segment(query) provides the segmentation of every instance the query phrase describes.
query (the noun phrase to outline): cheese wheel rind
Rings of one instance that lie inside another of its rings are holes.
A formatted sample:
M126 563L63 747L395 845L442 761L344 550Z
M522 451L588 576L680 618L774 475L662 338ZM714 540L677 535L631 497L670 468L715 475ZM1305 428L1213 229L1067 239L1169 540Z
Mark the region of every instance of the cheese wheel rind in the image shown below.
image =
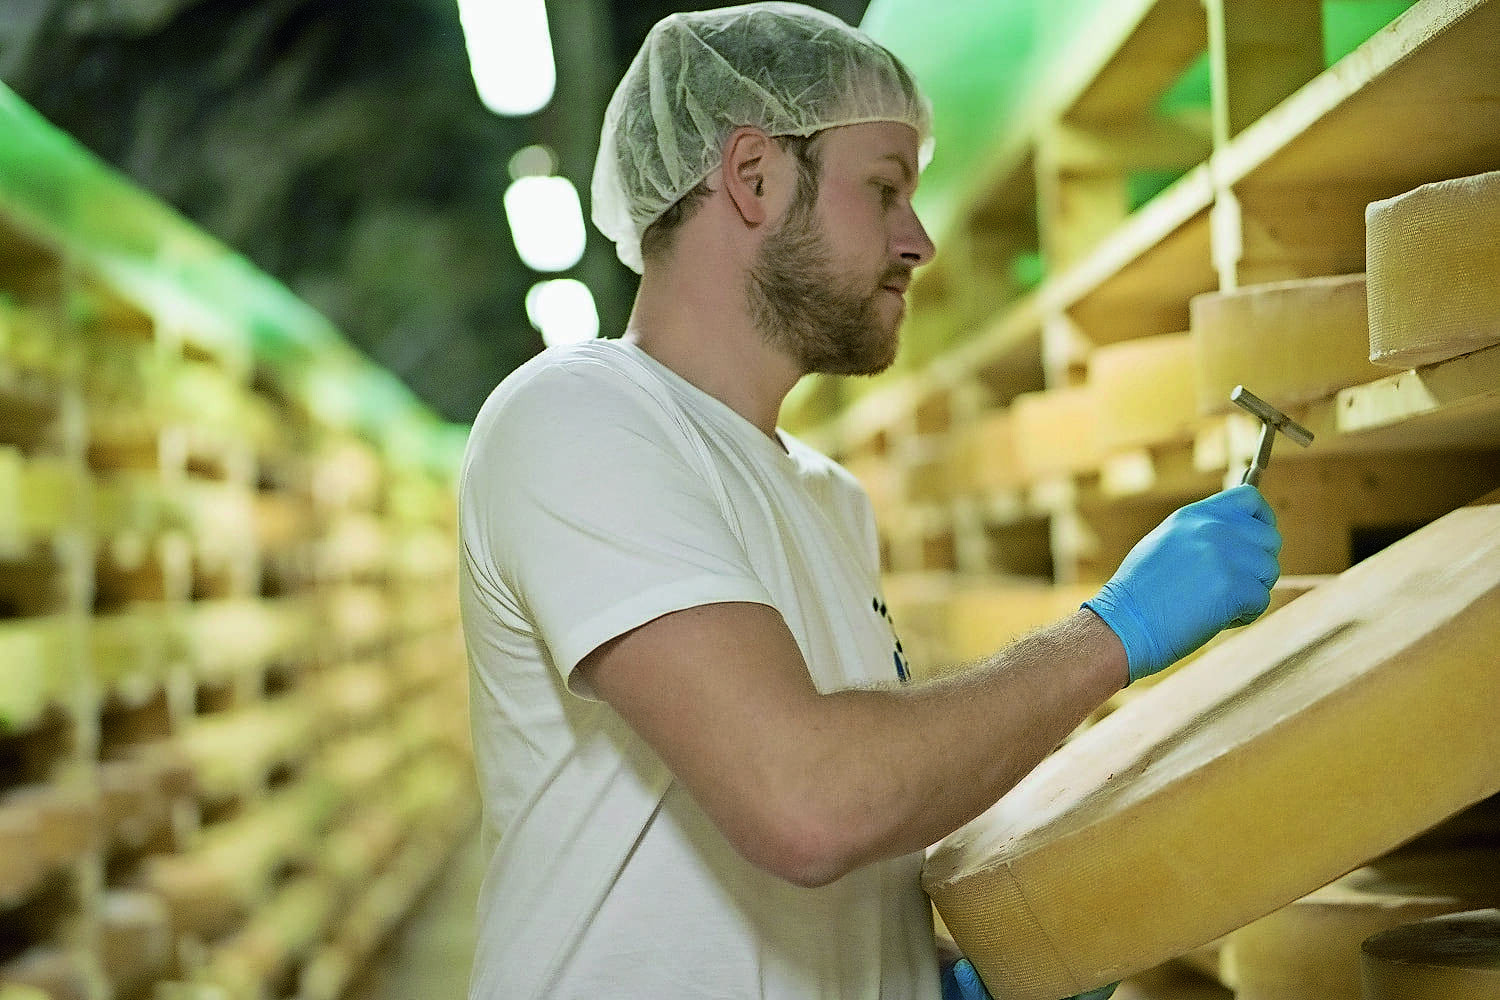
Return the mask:
M1088 382L1095 394L1100 418L1097 425L1099 446L1104 456L1125 449L1190 439L1199 420L1193 386L1195 350L1191 334L1184 332L1147 337L1099 347L1089 358Z
M1464 807L1500 789L1500 678L1489 655L1500 610L1500 504L1458 510L1384 550L1225 642L1054 753L987 812L937 845L928 857L922 881L955 938L994 994L1012 1000L1055 1000L1104 985L1182 954L1285 905L1396 846Z
M1361 1000L1361 943L1376 933L1433 916L1500 904L1500 849L1480 848L1399 853L1372 863L1229 935L1223 953L1224 979L1233 986L1237 1000L1286 1000L1311 995L1323 1000Z
M1387 367L1408 368L1434 363L1500 342L1500 171L1424 185L1402 195L1368 204L1366 214L1370 361Z
M1500 910L1488 909L1437 917L1385 931L1370 938L1362 945L1362 971L1365 1000L1496 1000L1500 995Z
M1200 294L1190 299L1191 331L1195 346L1195 383L1198 409L1205 414L1234 411L1229 396L1239 383L1283 411L1327 397L1343 388L1373 381L1389 373L1369 361L1366 275L1355 274L1292 280L1245 286L1235 290Z

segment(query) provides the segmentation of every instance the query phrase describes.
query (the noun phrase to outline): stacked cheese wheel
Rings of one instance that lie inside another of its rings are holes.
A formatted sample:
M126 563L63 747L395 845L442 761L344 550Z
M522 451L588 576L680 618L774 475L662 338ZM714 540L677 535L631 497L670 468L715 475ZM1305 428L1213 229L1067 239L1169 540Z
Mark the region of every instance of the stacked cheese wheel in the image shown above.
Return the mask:
M1223 977L1234 987L1236 1000L1295 1000L1315 996L1322 1000L1361 1000L1360 944L1376 933L1426 918L1500 903L1500 852L1490 848L1401 854L1377 861L1231 934L1223 957Z
M1458 510L1377 554L1232 638L1055 752L992 809L933 848L923 881L950 931L994 994L1013 1000L1056 1000L1111 983L1204 944L1312 891L1500 788L1500 674L1493 669L1494 622L1500 613L1500 504Z
M1366 210L1370 360L1385 366L1405 368L1437 362L1500 342L1500 171L1425 185L1400 196L1370 204Z
M1384 932L1365 942L1362 955L1365 1000L1495 1000L1500 997L1500 910L1491 909L1439 917Z

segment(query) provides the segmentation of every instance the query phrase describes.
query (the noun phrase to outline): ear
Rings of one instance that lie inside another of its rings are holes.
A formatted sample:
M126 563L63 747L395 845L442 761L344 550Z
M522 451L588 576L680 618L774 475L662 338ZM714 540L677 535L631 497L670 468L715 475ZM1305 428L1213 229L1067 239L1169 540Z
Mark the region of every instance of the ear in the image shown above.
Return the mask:
M779 148L765 133L755 127L743 127L734 131L726 142L721 171L723 187L739 214L748 226L757 226L765 222L768 216L766 184L772 161Z

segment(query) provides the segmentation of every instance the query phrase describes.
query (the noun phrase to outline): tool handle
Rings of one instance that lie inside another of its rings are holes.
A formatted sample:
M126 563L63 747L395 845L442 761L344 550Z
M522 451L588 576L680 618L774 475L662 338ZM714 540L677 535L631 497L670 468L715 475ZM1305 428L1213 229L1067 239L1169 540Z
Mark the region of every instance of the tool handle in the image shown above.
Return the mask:
M1258 487L1262 475L1269 463L1276 433L1276 428L1268 423L1263 423L1255 457L1242 478L1242 483Z

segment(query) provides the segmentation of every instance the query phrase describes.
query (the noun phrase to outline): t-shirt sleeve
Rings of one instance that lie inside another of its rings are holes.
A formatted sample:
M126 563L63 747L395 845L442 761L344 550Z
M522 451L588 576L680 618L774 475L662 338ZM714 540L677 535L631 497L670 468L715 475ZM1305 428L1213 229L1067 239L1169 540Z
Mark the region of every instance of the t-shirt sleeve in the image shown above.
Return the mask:
M773 603L764 585L754 576L740 540L731 529L696 457L684 450L684 436L657 401L616 372L594 363L546 368L482 413L471 437L461 489L464 544L491 569L547 649L554 665L575 694L594 697L584 681L573 674L578 663L599 645L667 613L706 604L729 602Z

